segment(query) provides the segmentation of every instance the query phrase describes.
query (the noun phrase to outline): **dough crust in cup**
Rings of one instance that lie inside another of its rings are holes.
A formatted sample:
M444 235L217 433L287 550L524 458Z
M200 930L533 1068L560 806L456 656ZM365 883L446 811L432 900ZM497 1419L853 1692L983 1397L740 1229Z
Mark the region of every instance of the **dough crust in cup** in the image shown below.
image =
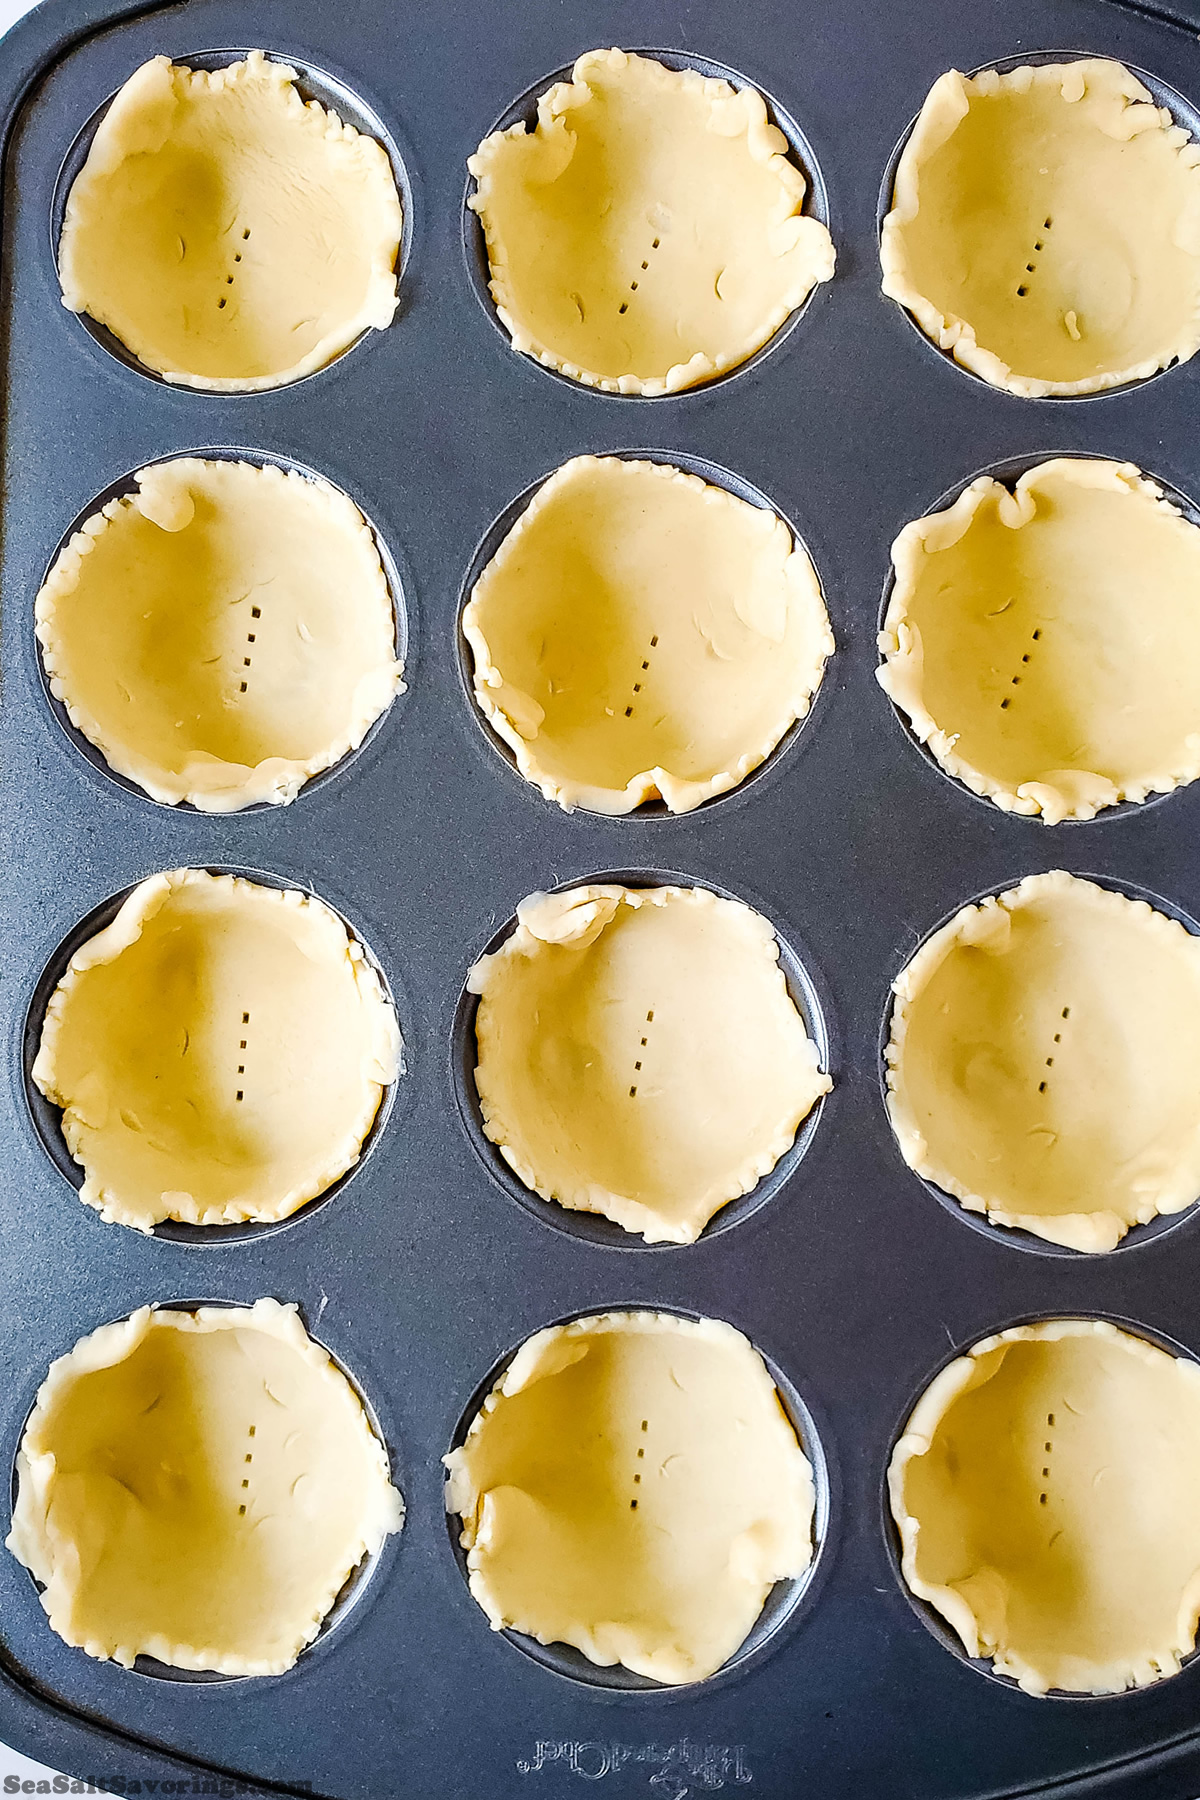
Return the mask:
M306 781L353 751L403 687L391 597L373 534L352 500L322 480L246 462L181 458L138 471L136 492L110 501L83 524L56 558L36 599L36 628L52 693L112 768L163 804L188 803L205 812L232 812L256 803L290 803Z
M1189 1208L1200 1194L1200 938L1147 904L1060 871L1025 878L1016 888L964 908L928 939L895 981L890 1040L886 1048L888 1112L903 1158L916 1172L991 1221L1081 1251L1110 1251L1133 1225Z
M772 926L750 907L704 890L587 885L523 901L512 936L471 968L467 988L478 996L476 1081L486 1133L526 1187L572 1210L600 1213L650 1242L692 1243L723 1204L752 1190L792 1145L798 1126L832 1084L787 989Z
M278 1221L326 1190L357 1161L386 1089L399 1073L401 1048L395 1013L378 976L338 916L314 896L187 868L152 876L133 889L113 921L76 951L47 1008L32 1075L43 1094L62 1110L62 1135L85 1176L79 1197L107 1219L147 1231L168 1218L203 1225Z
M803 1574L813 1556L814 1485L812 1471L761 1357L742 1334L723 1322L632 1310L594 1315L538 1332L525 1342L478 1412L461 1447L448 1454L447 1511L460 1515L471 1591L495 1629L513 1629L544 1643L565 1642L602 1668L618 1664L668 1685L699 1681L715 1673L744 1644L775 1582Z
M932 342L989 383L1023 396L1083 394L1143 379L1200 348L1200 149L1128 69L1109 59L1083 59L966 77L950 70L932 87L900 159L881 240L883 291L905 307Z
M521 774L562 807L622 815L657 797L679 814L735 787L771 754L792 724L805 715L835 646L816 571L782 519L670 465L589 455L563 464L541 487L475 583L461 620L472 653L474 696L487 721L513 752Z
M950 507L905 525L891 551L895 580L878 646L885 658L878 680L946 771L1008 812L1040 816L1048 824L1094 817L1102 808L1172 790L1200 775L1200 532L1132 464L1061 457L1027 470L1011 489L991 477L978 477Z
M488 137L467 161L478 187L469 202L484 224L493 301L514 348L582 383L613 392L654 395L692 387L743 363L769 340L815 285L833 276L835 250L825 225L802 212L807 185L757 91L616 49L595 49L576 60L571 81L557 83L539 98L534 132L521 123Z
M208 390L251 391L284 385L327 365L369 328L386 328L395 312L402 207L384 148L296 90L297 71L254 50L245 58L209 73L156 56L130 75L107 110L67 200L57 259L64 304L106 326L144 366L172 382Z
M941 1372L924 1393L895 1448L889 1470L890 1505L901 1536L903 1577L910 1590L948 1620L970 1657L984 1657L1028 1692L1114 1693L1171 1676L1194 1647L1200 1599L1200 1368L1102 1320L1065 1319L1015 1327L980 1342Z
M140 1307L129 1319L96 1329L51 1365L24 1433L17 1461L18 1492L7 1546L38 1580L51 1627L66 1643L130 1668L139 1655L179 1668L248 1677L281 1673L313 1639L352 1572L403 1524L403 1500L390 1481L386 1455L351 1385L322 1348L308 1337L294 1307L263 1298L251 1308L200 1307L193 1313Z

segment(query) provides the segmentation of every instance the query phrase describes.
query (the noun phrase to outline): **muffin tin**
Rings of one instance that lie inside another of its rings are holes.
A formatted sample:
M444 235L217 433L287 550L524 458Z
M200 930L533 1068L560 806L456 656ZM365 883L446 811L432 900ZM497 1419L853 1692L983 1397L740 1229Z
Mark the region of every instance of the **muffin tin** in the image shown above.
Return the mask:
M983 805L922 757L874 680L879 603L894 533L977 470L1065 451L1130 460L1192 500L1200 498L1195 429L1200 360L1131 389L1081 400L1026 401L985 387L937 352L879 290L877 196L895 146L938 73L1043 51L1113 55L1200 102L1200 15L1192 1L1014 0L1002 9L764 0L754 9L646 0L635 21L613 0L436 9L359 0L347 14L314 1L208 0L146 12L140 0L48 0L6 39L0 98L6 129L0 383L6 395L3 482L3 1071L0 1075L0 1457L11 1459L45 1367L86 1332L148 1301L291 1299L373 1407L409 1512L350 1613L282 1676L252 1681L170 1681L92 1661L53 1637L24 1569L0 1555L0 1739L113 1790L308 1792L335 1800L694 1795L743 1789L770 1799L1188 1798L1200 1790L1200 1665L1145 1691L1089 1701L1032 1698L968 1662L899 1583L883 1481L893 1440L936 1369L986 1334L1032 1317L1105 1315L1194 1356L1200 1352L1200 1219L1189 1214L1103 1258L1046 1254L940 1206L898 1156L880 1098L878 1053L890 982L928 931L965 901L1057 865L1140 891L1185 918L1197 910L1200 787L1054 829ZM580 1312L651 1305L730 1320L776 1369L819 1474L820 1553L802 1592L778 1596L743 1655L700 1687L632 1691L493 1633L465 1587L444 1511L441 1459L506 1356L532 1331ZM185 863L258 873L320 894L372 948L397 1003L408 1065L366 1159L338 1193L265 1235L143 1238L92 1216L44 1153L27 1106L21 1040L43 973L81 921L147 873ZM640 1241L549 1229L482 1167L455 1099L470 1068L463 977L527 893L610 873L708 883L763 910L795 953L794 992L823 1022L835 1087L778 1182L693 1246L640 1254ZM725 471L772 499L813 555L838 645L809 718L748 784L686 818L566 816L504 766L464 691L456 635L462 584L480 543L518 498L570 456L646 448ZM48 707L33 635L32 600L65 530L129 471L152 459L217 447L314 469L351 494L376 529L407 625L406 694L349 762L285 807L215 818L153 805L78 753ZM497 119L590 47L614 43L732 70L770 95L805 134L799 156L828 210L839 267L761 355L722 381L652 402L593 393L515 356L488 314L464 191L464 160ZM198 62L256 44L294 64L354 119L377 120L402 173L407 236L396 322L293 388L235 397L181 391L132 369L61 305L54 265L54 199L75 138L133 69L155 53Z

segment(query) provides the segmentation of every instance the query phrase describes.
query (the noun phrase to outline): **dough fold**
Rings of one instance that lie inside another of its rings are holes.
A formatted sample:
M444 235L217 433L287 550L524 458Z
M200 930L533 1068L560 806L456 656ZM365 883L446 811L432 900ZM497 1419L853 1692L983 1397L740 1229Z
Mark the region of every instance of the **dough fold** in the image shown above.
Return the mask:
M77 950L48 1004L32 1075L41 1092L62 1111L63 1138L85 1175L79 1197L105 1218L147 1232L166 1218L204 1225L280 1221L326 1190L356 1162L385 1092L401 1068L401 1044L394 1011L375 971L339 917L313 896L191 868L148 877L129 894L114 920Z
M802 212L807 185L757 91L616 49L595 49L576 60L571 81L557 83L539 98L534 132L521 123L488 137L467 161L478 187L468 202L483 222L496 310L516 349L582 383L614 392L654 395L692 387L741 364L764 345L817 284L833 276L835 250L825 225Z
M253 391L287 384L328 364L369 328L385 328L394 316L402 217L395 181L385 149L297 91L297 71L257 52L208 73L156 56L130 75L103 116L83 167L68 194L58 253L63 303L105 325L144 366L177 384L217 391Z
M989 1220L1083 1252L1111 1251L1132 1226L1190 1207L1200 1194L1200 939L1150 905L1060 871L1025 878L1016 888L965 907L927 940L893 984L894 1004L886 1057L888 1114L904 1159L913 1170Z
M1143 379L1200 348L1200 149L1129 70L1113 60L1085 59L1000 72L991 68L969 78L950 70L933 85L900 159L881 239L882 290L905 307L932 342L989 383L1025 397L1084 394Z
M403 1524L403 1500L390 1481L386 1454L347 1378L305 1331L294 1306L263 1298L250 1308L204 1306L191 1313L142 1307L124 1321L100 1327L51 1365L24 1433L17 1461L18 1490L7 1547L38 1581L51 1628L68 1644L131 1668L140 1655L178 1668L249 1677L281 1673L314 1638L351 1573Z
M305 782L353 751L403 687L391 597L373 534L352 500L325 481L241 461L182 458L149 466L136 474L137 492L111 501L89 518L56 558L35 601L36 627L51 691L111 767L163 804L188 803L210 814L293 801Z
M901 1536L903 1577L911 1591L947 1619L971 1657L985 1657L1028 1692L1114 1693L1173 1675L1193 1649L1200 1603L1200 1368L1100 1319L1061 1319L1011 1328L981 1342L942 1371L924 1393L895 1448L889 1469L890 1504Z
M478 995L476 1083L486 1132L525 1186L571 1210L601 1213L650 1242L692 1243L723 1204L752 1190L791 1146L800 1123L832 1085L788 991L772 926L750 907L700 889L635 889L599 884L531 896L518 908L516 929L497 951L480 959L468 974L468 990Z
M724 1322L633 1310L594 1315L540 1331L524 1343L472 1422L463 1445L448 1455L447 1511L461 1516L471 1591L495 1629L514 1629L541 1642L570 1644L598 1666L621 1665L667 1685L699 1681L715 1673L744 1644L775 1582L801 1576L813 1558L814 1476L761 1357L742 1334Z
M474 696L487 721L514 753L520 773L560 806L621 815L657 798L679 814L735 787L770 755L792 724L806 715L834 643L818 579L810 559L779 516L672 466L631 459L585 456L570 460L544 482L476 582L461 618L472 654Z

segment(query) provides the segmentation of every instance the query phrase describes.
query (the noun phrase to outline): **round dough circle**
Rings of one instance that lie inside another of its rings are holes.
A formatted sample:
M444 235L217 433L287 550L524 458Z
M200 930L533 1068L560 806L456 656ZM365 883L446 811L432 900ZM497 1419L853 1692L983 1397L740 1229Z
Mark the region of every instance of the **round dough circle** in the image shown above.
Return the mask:
M890 1040L886 1049L889 1116L904 1159L914 1170L990 1220L1084 1252L1112 1250L1131 1226L1192 1206L1200 1189L1200 939L1149 905L1061 871L1026 878L1012 890L965 907L930 937L895 981Z
M68 196L59 246L59 273L65 305L107 327L143 365L171 382L209 390L248 391L281 386L327 365L369 328L386 328L395 312L402 210L390 164L383 147L296 91L297 71L254 50L244 59L207 73L157 56L138 68L113 98Z
M614 457L582 456L563 465L541 486L476 582L461 619L473 657L475 701L495 731L514 752L520 772L559 805L621 815L656 797L678 814L733 788L766 759L793 723L806 714L834 642L814 566L780 517L669 465Z
M539 98L534 132L521 123L490 135L467 161L478 187L468 203L480 216L486 237L491 295L514 348L578 381L612 392L654 395L694 386L741 364L766 343L815 286L833 275L835 250L825 225L801 212L807 185L757 91L616 49L596 49L577 59L570 82L559 82Z
M151 466L136 473L137 492L110 501L84 523L57 556L37 597L34 617L51 691L112 768L164 804L187 802L206 812L231 812L260 802L289 803L308 779L348 755L403 688L391 598L373 534L352 500L322 480L242 461L183 458Z
M483 956L468 973L467 990L478 995L476 1084L486 1133L526 1187L571 1210L601 1213L649 1242L691 1243L723 1204L752 1190L791 1146L800 1123L831 1085L788 990L769 921L741 902L722 899L707 890L587 885L527 898L517 910L517 928L493 954Z
M1200 149L1127 68L1112 60L1082 59L1000 73L993 68L969 78L950 70L932 87L900 159L881 240L883 291L907 309L928 337L982 379L1022 396L1082 394L1138 380L1194 355L1200 343Z
M24 1433L17 1460L18 1492L7 1546L39 1583L51 1628L68 1644L130 1668L139 1654L179 1668L243 1676L278 1674L314 1639L347 1579L403 1522L403 1501L390 1482L386 1455L351 1385L322 1347L308 1338L294 1306L262 1298L251 1308L203 1306L190 1313L142 1307L129 1318L94 1331L51 1365Z
M400 1071L400 1039L394 1011L373 968L338 916L314 896L187 868L154 875L134 888L111 923L77 949L48 1004L32 1076L40 1091L62 1111L62 1135L85 1175L79 1197L107 1219L147 1231L166 1218L208 1225L281 1220L326 1190L357 1161L386 1089Z
M1102 1320L1065 1319L1008 1329L975 1345L938 1375L919 1400L888 1467L891 1508L902 1538L902 1572L909 1589L947 1619L971 1657L985 1657L1028 1692L1113 1693L1173 1675L1193 1648L1200 1601L1200 1368Z
M762 1358L742 1334L723 1322L638 1311L597 1314L540 1331L524 1343L473 1419L463 1444L448 1455L447 1510L460 1516L471 1591L495 1629L514 1629L542 1643L568 1643L601 1668L618 1664L667 1685L698 1681L715 1673L745 1643L775 1582L802 1575L813 1558L814 1476Z
M886 661L877 673L881 684L947 772L1009 812L1041 815L1046 824L1093 816L1104 807L1172 790L1200 775L1200 532L1132 464L1061 457L1029 469L1011 489L986 475L974 481L950 507L906 525L893 546L894 584L879 642Z

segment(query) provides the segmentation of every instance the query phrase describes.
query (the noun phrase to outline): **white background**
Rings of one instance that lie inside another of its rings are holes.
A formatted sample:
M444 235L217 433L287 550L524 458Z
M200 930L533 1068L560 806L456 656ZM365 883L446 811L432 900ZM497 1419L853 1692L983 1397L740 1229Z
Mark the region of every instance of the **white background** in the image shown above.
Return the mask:
M55 1771L48 1769L0 1743L0 1792L2 1792L5 1777L15 1773L24 1780L53 1780ZM6 32L23 14L32 9L27 0L0 0L0 34ZM6 47L0 37L0 59L5 56Z

